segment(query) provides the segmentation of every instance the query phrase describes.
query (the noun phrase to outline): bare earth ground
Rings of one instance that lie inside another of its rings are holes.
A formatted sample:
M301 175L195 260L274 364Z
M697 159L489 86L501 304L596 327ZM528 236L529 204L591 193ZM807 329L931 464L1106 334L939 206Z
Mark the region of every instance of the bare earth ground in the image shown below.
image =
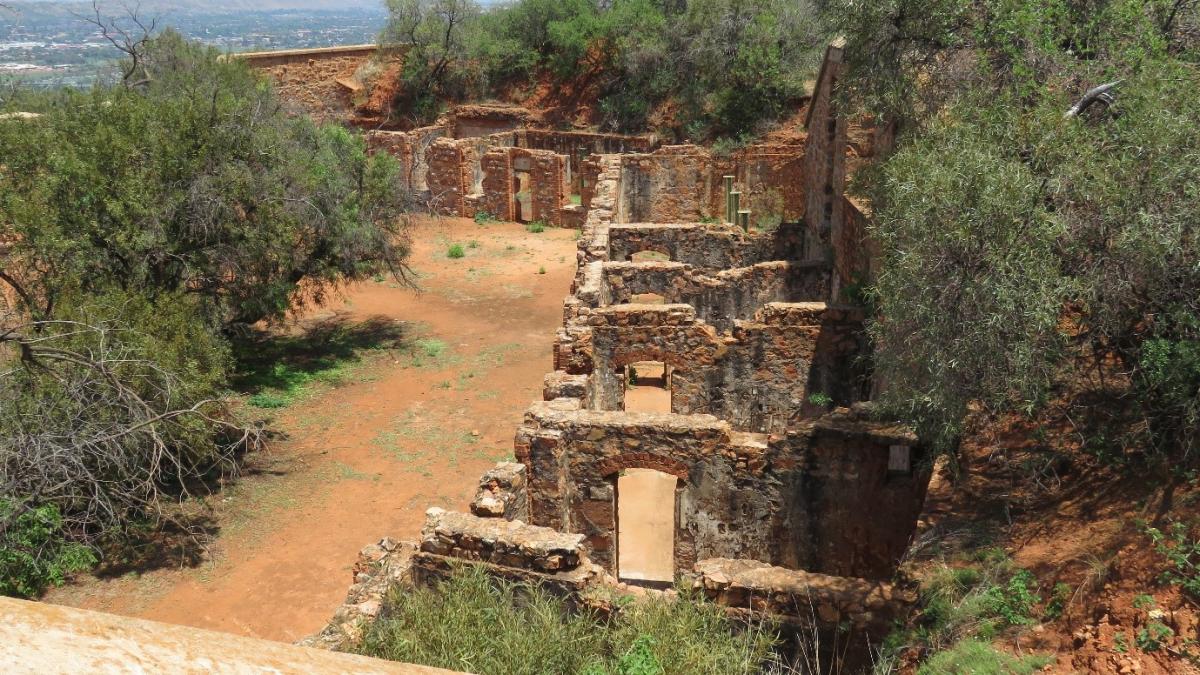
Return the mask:
M200 565L131 572L112 578L86 578L49 594L46 601L276 640L294 641L321 629L345 595L358 549L383 537L416 538L429 505L465 510L481 473L497 461L511 457L514 431L530 401L540 398L543 375L551 369L551 347L575 265L575 231L551 229L536 235L513 223L479 225L465 218L421 222L415 227L412 263L424 292L405 290L389 280L364 283L348 290L344 297L306 314L299 322L390 320L420 346L412 352L382 350L353 366L340 386L318 385L313 393L279 410L251 410L272 419L271 427L288 435L266 455L251 458L248 475L212 498L221 532ZM463 244L467 256L456 261L447 257L451 243Z

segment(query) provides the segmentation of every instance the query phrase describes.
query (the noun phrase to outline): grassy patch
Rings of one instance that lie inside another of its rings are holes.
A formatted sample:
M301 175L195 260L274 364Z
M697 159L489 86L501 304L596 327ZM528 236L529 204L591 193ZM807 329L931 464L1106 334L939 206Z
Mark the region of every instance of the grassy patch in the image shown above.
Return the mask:
M1018 657L997 650L991 644L975 639L967 639L956 644L950 649L937 654L918 669L918 675L959 675L965 673L1008 675L1029 675L1039 670L1052 661L1049 657L1038 655Z
M278 335L262 332L234 341L234 351L237 361L232 383L235 390L248 396L249 405L269 409L283 408L308 395L316 385L337 386L352 377L354 368L373 353L398 347L404 336L404 326L391 320L380 319L356 323L329 321L318 324L297 335Z
M684 590L677 600L662 599L628 604L606 623L588 614L571 613L562 600L531 587L493 580L478 569L463 569L435 589L399 589L388 596L383 613L365 637L359 651L372 656L481 674L604 673L718 674L757 673L768 660L775 634L759 630L737 631L721 609Z
M543 233L546 228L546 224L540 220L536 220L531 222L526 225L526 230L531 233L538 234Z
M1042 600L1036 590L1036 581L1031 573L1015 566L1001 549L985 548L974 552L971 557L935 565L921 578L920 611L909 624L888 636L883 649L883 661L897 661L901 654L914 650L923 655L925 661L918 673L932 675L967 672L990 673L1031 673L1046 662L1038 658L1019 659L991 648L990 641L1004 634L1023 630L1036 623L1037 609ZM1046 614L1063 611L1048 605ZM976 664L978 669L962 668L964 663Z
M464 247L460 244L456 243L449 246L447 253L447 257L454 259L462 259L465 255Z

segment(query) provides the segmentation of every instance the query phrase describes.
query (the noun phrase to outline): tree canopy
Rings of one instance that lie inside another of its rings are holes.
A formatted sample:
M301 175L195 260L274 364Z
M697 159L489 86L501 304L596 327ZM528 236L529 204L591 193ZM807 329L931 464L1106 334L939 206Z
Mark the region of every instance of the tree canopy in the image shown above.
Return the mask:
M894 154L859 177L858 187L873 200L874 236L882 243L883 265L873 292L879 317L872 328L888 406L916 422L925 436L943 449L952 448L971 402L1034 410L1072 370L1106 364L1129 384L1118 393L1135 412L1142 445L1175 458L1196 450L1200 416L1200 247L1196 225L1200 220L1200 112L1196 2L1036 0L1032 2L940 0L934 6L904 0L877 3L826 2L824 9L846 32L852 72L844 95L855 97L867 109L899 120L901 131ZM1115 82L1108 95L1077 108L1086 91Z
M409 45L396 110L416 123L432 120L442 102L503 96L544 78L558 86L568 85L585 97L595 97L603 128L622 131L643 131L650 127L671 137L704 140L718 137L735 138L756 133L763 124L777 120L804 96L826 39L809 0L700 0L684 3L655 0L616 0L607 4L586 0L525 0L483 10L472 0L389 0L390 19L382 41Z
M228 334L240 324L282 318L291 307L321 299L341 284L389 271L404 280L407 249L405 193L398 189L396 161L386 154L368 156L363 139L340 127L322 127L285 114L270 85L239 62L168 32L136 44L139 80L84 91L16 92L5 108L39 115L0 118L0 243L8 250L0 263L0 474L0 592L30 595L95 559L86 548L105 538L119 537L164 517L163 503L182 496L202 477L233 469L236 452L257 446L259 433L227 405L227 378L233 359Z

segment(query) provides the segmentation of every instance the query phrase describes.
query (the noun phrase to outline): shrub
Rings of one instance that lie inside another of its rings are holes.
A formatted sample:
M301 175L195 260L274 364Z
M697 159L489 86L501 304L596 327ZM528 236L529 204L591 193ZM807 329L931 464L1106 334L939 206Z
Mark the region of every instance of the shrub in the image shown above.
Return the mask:
M50 586L61 585L70 574L88 569L98 560L88 547L69 541L63 529L64 523L58 508L52 505L20 505L0 498L0 521L8 524L0 535L0 594L24 598L36 598Z
M833 402L832 398L829 395L822 392L815 392L810 395L808 400L811 404L822 407L829 407Z
M472 0L393 0L388 3L390 17L382 42L409 44L396 111L416 121L432 119L440 101L512 93L540 73L558 83L584 79L597 91L602 126L610 129L643 131L653 118L673 137L740 137L758 131L762 123L776 119L806 94L805 83L812 75L826 41L810 0L752 0L748 2L717 0L683 3L631 0L600 4L586 0L524 0L482 11ZM666 107L673 114L656 119L655 112Z
M498 218L489 212L485 211L477 211L474 216L474 221L478 224L482 224L498 222Z
M1193 539L1190 535L1190 529L1185 523L1176 521L1167 526L1166 532L1154 527L1146 527L1145 531L1150 538L1157 553L1164 557L1169 566L1160 574L1160 580L1165 583L1176 585L1193 598L1200 599L1200 539Z
M388 596L383 612L365 636L359 651L372 656L481 674L604 673L720 674L755 673L769 657L774 635L760 630L738 631L720 608L705 602L687 589L677 598L624 604L607 623L587 613L571 612L563 600L538 589L491 578L479 568L462 569L435 588L398 589Z
M986 549L976 555L967 566L940 565L922 580L920 595L921 611L911 626L898 629L888 636L881 653L883 662L893 662L909 649L916 649L929 656L919 672L932 674L966 672L1010 672L1005 670L955 670L951 668L962 658L964 663L997 664L1015 668L1024 663L1033 664L1035 660L1021 661L992 649L988 643L1007 627L1021 627L1032 623L1031 613L1039 599L1033 589L1034 580L1030 572L1015 567L1002 550Z
M465 257L465 251L462 245L455 243L448 248L447 257L454 259L459 259Z
M528 232L538 234L544 232L546 228L546 224L543 221L537 220L531 222L526 225L526 229Z

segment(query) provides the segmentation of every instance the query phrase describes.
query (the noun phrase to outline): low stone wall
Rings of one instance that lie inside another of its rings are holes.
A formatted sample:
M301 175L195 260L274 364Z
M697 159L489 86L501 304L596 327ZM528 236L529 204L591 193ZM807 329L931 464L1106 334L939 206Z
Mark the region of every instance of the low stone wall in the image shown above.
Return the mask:
M394 588L411 582L412 559L418 547L410 542L398 542L386 537L379 542L368 546L361 550L352 571L352 582L344 602L335 612L331 620L321 632L301 641L301 645L339 651L359 642L370 625L378 616L388 593Z
M529 516L525 466L518 463L505 462L484 473L480 480L480 487L471 505L471 513L480 517L527 521Z
M586 556L582 547L583 535L566 534L548 528L529 525L522 522L479 517L469 514L446 511L435 507L428 510L420 547L421 552L466 560L486 562L498 565L549 573L565 572L578 568Z
M521 583L533 584L560 595L575 595L604 579L603 570L591 562L583 545L583 536L513 521L489 518L431 508L428 512L419 551L413 556L412 575L415 584L430 585L445 579L464 566L475 566L498 578Z
M901 591L890 583L812 573L773 566L755 560L719 558L699 561L695 567L696 578L694 585L702 590L707 598L721 605L759 615L766 614L785 622L814 623L826 629L848 627L876 638L875 644L890 630L894 622L915 599L912 593Z

